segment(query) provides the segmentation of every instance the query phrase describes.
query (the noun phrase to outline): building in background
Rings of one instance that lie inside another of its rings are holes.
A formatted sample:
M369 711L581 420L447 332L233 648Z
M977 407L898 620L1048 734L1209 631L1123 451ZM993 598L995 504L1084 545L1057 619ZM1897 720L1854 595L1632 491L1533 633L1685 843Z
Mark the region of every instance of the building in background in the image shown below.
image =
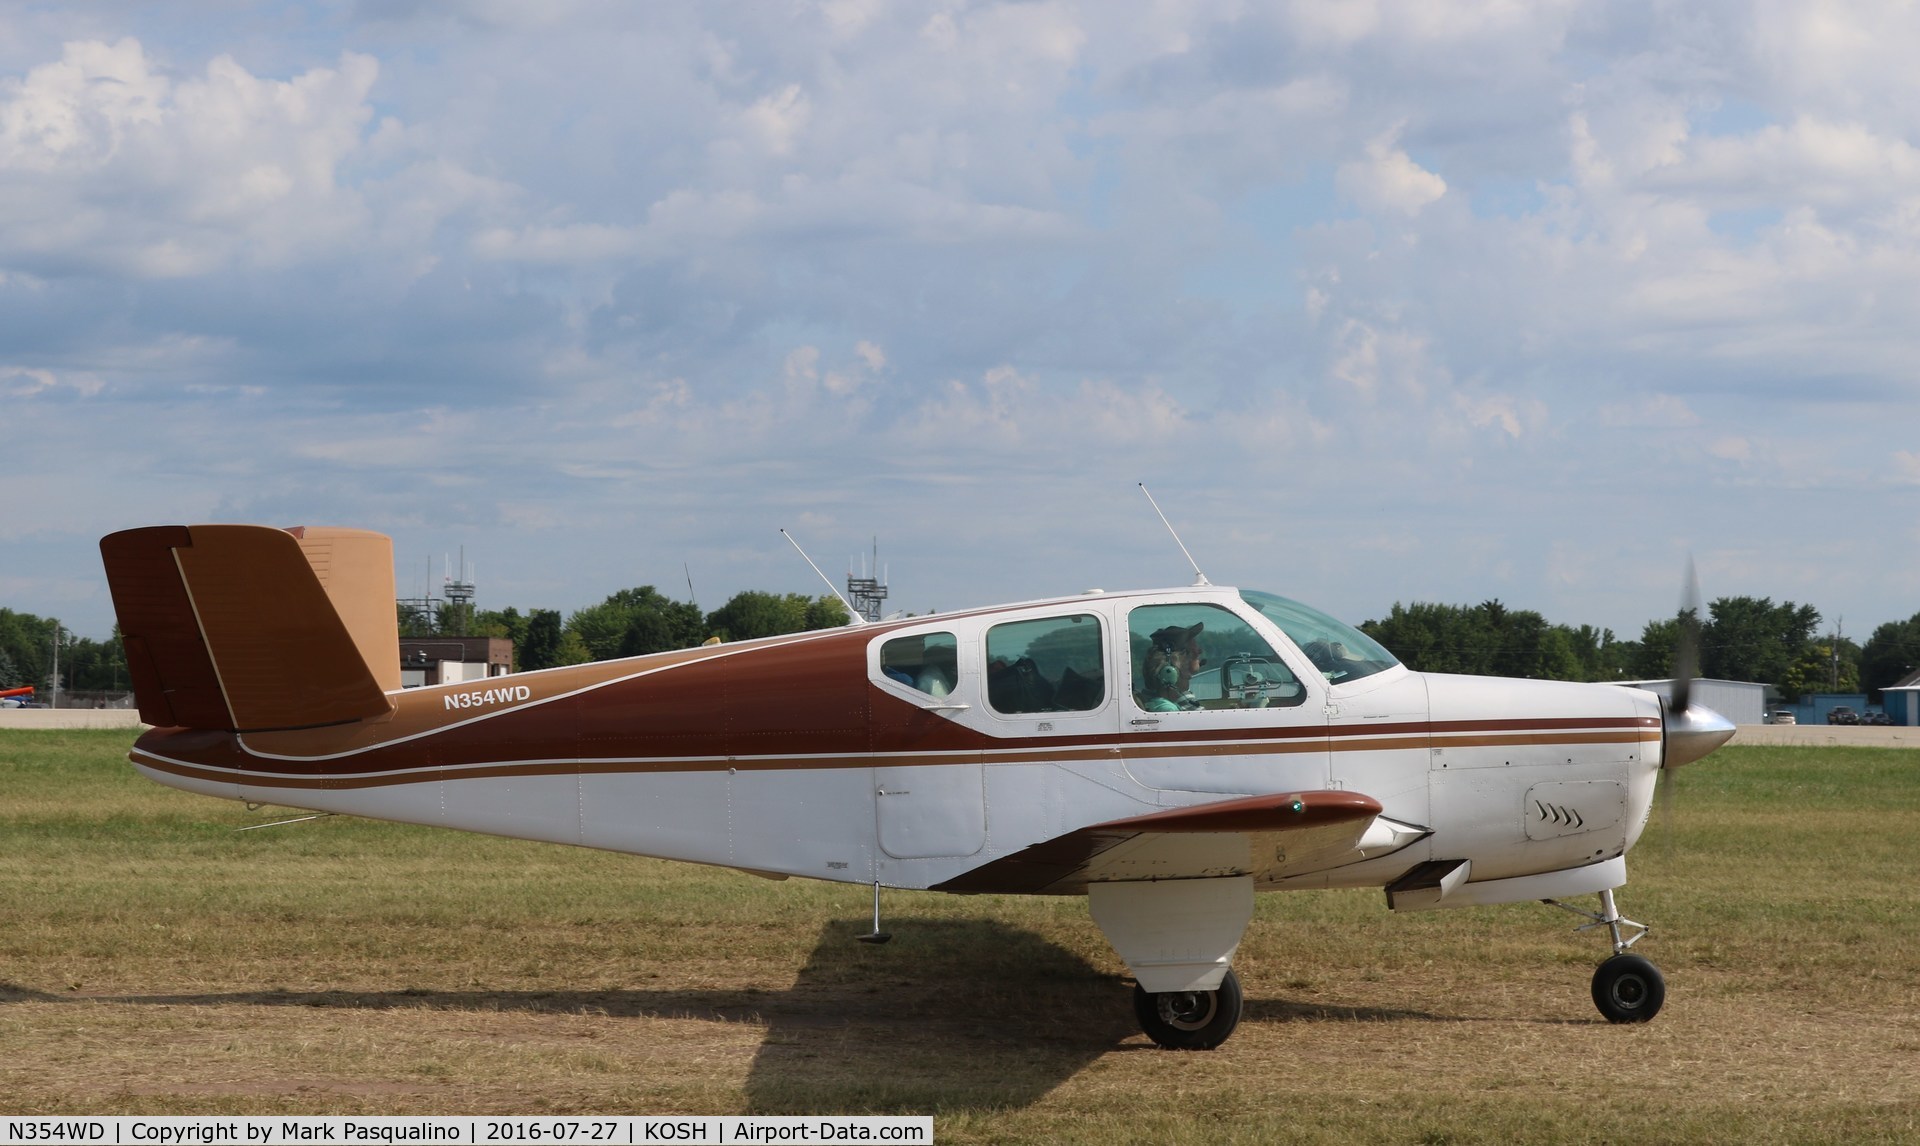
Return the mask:
M506 675L513 671L513 642L502 637L435 637L400 638L401 675L403 687L409 688L477 680Z
M1882 690L1883 708L1892 724L1910 727L1920 727L1920 669Z
M1702 678L1694 680L1690 696L1692 702L1702 704L1726 717L1737 725L1758 725L1763 723L1771 686L1763 683L1730 681ZM1627 687L1642 688L1660 695L1666 701L1671 701L1673 681L1669 680L1617 682Z

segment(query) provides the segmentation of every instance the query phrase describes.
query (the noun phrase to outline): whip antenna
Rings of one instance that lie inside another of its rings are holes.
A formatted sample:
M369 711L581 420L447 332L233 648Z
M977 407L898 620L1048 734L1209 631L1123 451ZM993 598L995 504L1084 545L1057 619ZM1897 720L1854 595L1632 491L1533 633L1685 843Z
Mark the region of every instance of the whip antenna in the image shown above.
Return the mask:
M865 617L855 610L834 584L818 567L804 551L799 544L783 527L778 531L789 541L806 562L828 587L830 591L847 609L849 616L849 625L858 626L868 623Z
M1181 551L1186 557L1196 574L1195 586L1210 586L1211 582L1206 577L1155 500L1142 481L1139 486L1162 521L1169 531Z

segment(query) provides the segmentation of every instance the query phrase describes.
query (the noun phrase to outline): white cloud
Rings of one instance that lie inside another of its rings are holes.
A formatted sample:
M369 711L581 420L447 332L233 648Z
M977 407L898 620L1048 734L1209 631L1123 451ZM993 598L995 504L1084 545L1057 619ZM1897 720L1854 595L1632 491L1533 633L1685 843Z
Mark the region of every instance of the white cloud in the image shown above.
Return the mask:
M944 605L1185 573L1127 549L1133 516L1113 508L1142 476L1273 586L1359 618L1416 587L1449 600L1542 593L1568 619L1625 629L1671 607L1674 555L1768 507L1850 506L1889 481L1915 481L1912 301L1920 290L1920 85L1904 55L1920 17L1903 9L1448 0L1429 4L948 2L912 9L858 0L787 5L664 2L348 12L285 37L275 8L144 23L118 9L54 8L7 32L0 81L1 482L13 486L82 453L99 464L66 480L61 518L22 510L3 531L71 540L59 567L79 567L104 526L221 515L387 525L418 551L469 543L514 581L598 596L637 575L672 582L705 554L731 577L775 576L743 536L773 512L921 548L919 578ZM1652 473L1698 499L1680 525L1653 528L1623 487ZM1910 566L1856 511L1824 509L1862 543L1861 567ZM1864 617L1920 584L1862 582L1839 608ZM979 542L1015 531L1023 561Z
M173 81L155 70L138 40L126 37L112 44L94 41L67 43L60 58L0 87L0 260L52 266L105 266L143 277L174 278L204 274L229 265L274 265L327 250L365 222L360 197L338 178L341 166L358 151L371 111L365 101L380 69L371 56L343 52L336 67L314 67L286 81L261 80L224 55L209 61L202 75Z
M66 391L85 397L92 397L101 391L103 384L99 378L90 374L59 373L49 370L0 364L0 397L12 400L27 400Z
M1416 163L1396 145L1401 128L1397 128L1367 144L1363 159L1341 164L1335 178L1342 191L1366 209L1377 211L1389 211L1411 216L1442 197L1447 191L1446 180Z

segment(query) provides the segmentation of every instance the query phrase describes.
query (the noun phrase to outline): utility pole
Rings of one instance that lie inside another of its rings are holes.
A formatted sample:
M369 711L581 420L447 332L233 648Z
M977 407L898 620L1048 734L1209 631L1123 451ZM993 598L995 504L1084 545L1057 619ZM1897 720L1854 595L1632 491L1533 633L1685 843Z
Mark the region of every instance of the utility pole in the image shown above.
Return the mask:
M62 627L56 618L53 625L52 671L50 685L50 706L56 710L59 706L60 685L59 666L59 658L60 640Z

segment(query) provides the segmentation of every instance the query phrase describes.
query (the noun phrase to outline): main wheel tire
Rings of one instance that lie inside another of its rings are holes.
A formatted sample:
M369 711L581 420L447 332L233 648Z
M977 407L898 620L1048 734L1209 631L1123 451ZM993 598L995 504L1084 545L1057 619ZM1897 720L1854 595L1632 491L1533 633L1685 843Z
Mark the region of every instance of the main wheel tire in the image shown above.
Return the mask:
M1230 968L1216 991L1150 993L1135 985L1134 1006L1143 1031L1160 1047L1178 1050L1210 1050L1222 1044L1237 1027L1243 1008L1243 996L1236 976Z
M1650 1021L1661 1010L1665 996L1664 978L1656 966L1643 957L1620 953L1602 962L1593 977L1592 996L1597 1008L1612 1023L1633 1023Z

